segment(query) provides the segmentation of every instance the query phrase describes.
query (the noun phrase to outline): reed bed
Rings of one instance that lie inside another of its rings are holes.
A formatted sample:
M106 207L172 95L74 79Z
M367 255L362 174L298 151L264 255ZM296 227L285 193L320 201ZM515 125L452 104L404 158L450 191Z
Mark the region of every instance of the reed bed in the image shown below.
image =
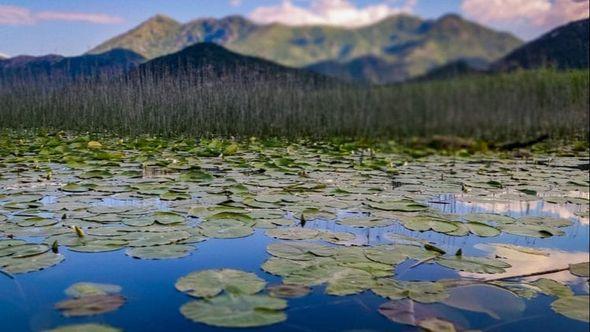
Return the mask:
M81 131L106 131L124 135L151 134L169 136L178 135L236 137L313 137L388 138L395 139L449 135L491 140L519 139L545 134L558 138L587 137L589 116L589 78L587 70L563 72L544 70L459 78L450 80L401 84L385 86L358 86L331 82L320 84L284 76L273 78L248 77L246 69L241 75L208 74L158 75L132 75L60 82L48 79L24 80L0 83L0 128L35 129L44 128Z

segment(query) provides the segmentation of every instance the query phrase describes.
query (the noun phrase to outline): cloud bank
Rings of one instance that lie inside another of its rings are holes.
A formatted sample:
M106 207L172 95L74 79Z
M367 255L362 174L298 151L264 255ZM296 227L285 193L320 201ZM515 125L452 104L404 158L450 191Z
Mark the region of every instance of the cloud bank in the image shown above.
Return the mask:
M34 12L24 7L0 5L0 25L32 25L40 22L49 21L59 21L82 22L96 24L119 24L124 22L123 18L100 13L65 12L57 11L44 11Z
M381 20L389 16L402 13L412 13L417 0L395 1L386 1L382 3L363 7L356 6L348 0L311 0L309 6L302 6L294 4L292 0L284 0L279 5L259 7L249 14L249 18L256 22L264 24L275 23L280 23L288 25L332 25L350 27L357 27L371 24Z
M537 34L541 31L546 31L568 22L589 17L589 0L463 0L461 8L466 17L481 23L497 27L508 28L524 36Z

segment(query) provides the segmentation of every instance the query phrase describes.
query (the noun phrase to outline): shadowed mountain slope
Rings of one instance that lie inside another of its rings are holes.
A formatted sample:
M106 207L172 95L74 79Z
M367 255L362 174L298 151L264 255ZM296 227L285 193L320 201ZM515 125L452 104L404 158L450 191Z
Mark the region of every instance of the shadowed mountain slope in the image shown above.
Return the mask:
M545 67L552 67L560 69L580 69L589 67L589 19L585 19L569 23L555 29L535 40L515 50L502 59L493 64L493 69L498 70L531 69Z
M490 62L498 59L523 43L511 34L498 32L466 20L456 15L447 15L435 20L424 20L410 15L396 15L371 25L353 29L331 26L288 26L280 24L259 25L239 16L232 16L220 19L200 19L182 24L164 16L158 15L141 24L134 29L113 38L94 48L90 53L100 53L115 48L123 48L135 51L149 59L176 52L190 45L201 42L211 42L219 44L230 50L241 54L259 57L284 65L294 67L305 67L319 64L316 69L328 68L327 75L334 71L344 73L341 77L347 79L350 73L362 73L352 78L362 81L373 81L372 77L365 77L361 74L379 71L387 63L392 67L390 77L377 81L397 81L422 74L435 67L463 58L481 58ZM351 65L357 68L361 64L366 70L349 69L335 70L331 62L343 65ZM378 58L384 62L362 60Z

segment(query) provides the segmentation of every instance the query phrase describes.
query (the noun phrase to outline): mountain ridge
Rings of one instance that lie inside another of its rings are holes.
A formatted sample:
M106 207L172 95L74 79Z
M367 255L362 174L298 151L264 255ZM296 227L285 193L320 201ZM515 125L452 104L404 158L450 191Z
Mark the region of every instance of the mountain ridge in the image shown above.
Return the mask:
M0 81L12 81L16 80L25 81L36 81L42 79L47 79L55 81L60 80L69 80L79 78L87 78L94 77L106 74L116 74L125 72L145 61L143 57L136 53L128 50L120 49L114 49L107 52L99 54L89 54L71 57L65 57L60 55L28 56L18 56L0 61Z
M581 20L573 21L558 27L544 34L538 38L516 49L501 59L492 64L492 69L498 71L508 71L521 68L526 69L531 69L550 66L559 69L580 69L589 67L589 59L590 19L586 18Z
M263 25L257 24L241 16L230 16L222 18L203 18L180 23L166 16L156 15L129 31L114 37L90 50L89 54L106 51L113 48L127 48L149 59L176 52L187 46L201 42L214 42L234 52L266 59L289 67L306 67L329 61L345 63L364 57L377 57L396 67L406 68L385 81L397 81L422 74L432 68L460 58L482 58L490 62L498 59L522 44L519 39L508 33L495 31L464 19L457 15L447 15L434 20L425 20L415 16L401 14L388 17L374 24L357 28L346 28L326 25L290 26L275 23Z

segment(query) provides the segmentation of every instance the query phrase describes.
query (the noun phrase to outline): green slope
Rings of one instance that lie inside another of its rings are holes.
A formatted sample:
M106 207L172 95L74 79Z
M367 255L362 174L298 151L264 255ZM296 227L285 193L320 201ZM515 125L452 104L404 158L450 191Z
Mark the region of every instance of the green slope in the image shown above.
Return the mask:
M220 19L201 19L182 24L162 16L153 17L136 28L112 39L94 48L90 53L99 53L115 48L124 48L132 50L149 59L172 53L199 42L213 42L239 53L260 57L288 66L301 67L329 61L340 63L347 63L359 58L376 57L397 68L403 67L403 70L395 70L396 74L387 81L395 81L422 74L434 67L462 58L479 58L491 62L501 57L521 45L521 41L508 33L500 33L463 19L455 15L448 15L436 20L423 20L417 17L405 15L396 15L372 25L354 29L330 26L301 26L295 27L278 24L258 25L242 17L232 16Z

